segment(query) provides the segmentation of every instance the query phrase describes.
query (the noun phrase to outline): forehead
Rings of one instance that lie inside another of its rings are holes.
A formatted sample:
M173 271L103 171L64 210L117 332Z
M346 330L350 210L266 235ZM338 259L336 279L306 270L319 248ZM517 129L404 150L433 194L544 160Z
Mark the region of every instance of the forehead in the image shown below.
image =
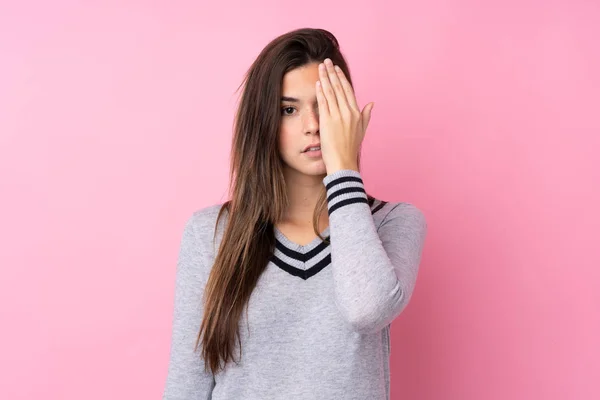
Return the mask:
M298 96L305 97L314 96L316 91L315 84L319 78L318 63L311 63L291 70L286 73L283 78L282 85L283 95L298 97Z

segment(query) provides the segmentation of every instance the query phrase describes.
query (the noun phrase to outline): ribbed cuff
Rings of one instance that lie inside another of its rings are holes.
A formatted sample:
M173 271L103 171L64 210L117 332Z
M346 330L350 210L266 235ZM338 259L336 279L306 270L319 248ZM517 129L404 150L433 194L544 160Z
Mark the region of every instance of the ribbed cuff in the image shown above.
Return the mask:
M326 187L328 207L328 214L331 215L335 210L348 205L358 203L368 203L367 195L365 189L360 173L354 170L346 169L339 170L323 178L323 182Z

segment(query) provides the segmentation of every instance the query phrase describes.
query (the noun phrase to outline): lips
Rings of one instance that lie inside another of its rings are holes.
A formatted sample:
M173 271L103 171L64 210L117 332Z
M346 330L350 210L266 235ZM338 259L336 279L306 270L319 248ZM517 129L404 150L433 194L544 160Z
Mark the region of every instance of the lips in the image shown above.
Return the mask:
M311 144L304 148L303 152L307 152L311 147L321 147L321 144L319 143L314 143L316 144Z

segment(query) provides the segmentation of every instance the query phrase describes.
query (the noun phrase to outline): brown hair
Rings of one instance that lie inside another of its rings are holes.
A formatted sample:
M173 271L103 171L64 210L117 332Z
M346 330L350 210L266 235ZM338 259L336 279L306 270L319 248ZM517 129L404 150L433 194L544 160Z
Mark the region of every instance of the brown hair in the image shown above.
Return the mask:
M215 374L233 358L234 344L238 341L241 358L241 342L239 332L240 317L261 274L266 267L275 247L274 225L280 221L288 204L282 161L278 152L277 139L280 123L280 101L283 77L290 70L329 58L340 67L351 84L350 72L334 35L323 29L303 28L286 33L276 38L265 47L248 70L240 87L245 84L234 122L234 133L232 142L229 190L231 200L224 203L219 211L215 228L215 238L218 223L224 212L229 212L221 242L205 288L203 317L195 348L202 342L202 356L205 361L205 368ZM318 217L327 207L326 190L324 186L313 215L313 230L323 240L318 228ZM360 150L356 159L360 169Z

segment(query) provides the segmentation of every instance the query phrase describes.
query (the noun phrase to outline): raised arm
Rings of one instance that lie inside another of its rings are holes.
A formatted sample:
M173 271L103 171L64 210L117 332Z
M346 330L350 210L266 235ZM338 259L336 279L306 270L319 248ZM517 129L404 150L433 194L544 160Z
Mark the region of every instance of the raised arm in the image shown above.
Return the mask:
M323 181L327 189L330 233L331 237L331 255L336 303L341 313L355 330L362 333L369 333L379 331L392 322L407 305L415 287L416 279L427 229L425 217L418 208L408 203L397 203L385 216L379 228L375 226L360 173L354 170L345 169L336 171L326 176Z

